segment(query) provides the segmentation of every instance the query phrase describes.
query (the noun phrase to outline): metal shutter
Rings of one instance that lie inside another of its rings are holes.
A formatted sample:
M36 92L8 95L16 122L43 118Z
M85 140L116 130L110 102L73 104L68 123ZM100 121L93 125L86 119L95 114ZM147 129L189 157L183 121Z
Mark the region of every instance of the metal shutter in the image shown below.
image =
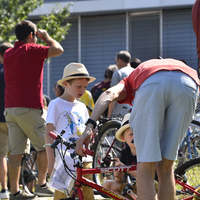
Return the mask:
M91 90L94 84L103 80L104 78L105 69L111 64L115 64L115 55L121 50L125 50L126 46L126 15L117 15L107 16L103 15L105 16L83 17L81 19L81 62L85 65L89 72L91 76L96 77L96 81L88 85L88 90Z
M130 45L129 43L130 48L130 52L132 57L136 57L140 59L141 61L145 61L149 59L157 58L159 55L159 17L160 19L159 13L155 12L145 13L146 12L142 13L134 13L130 15L129 23L130 25L130 31L129 35L130 39Z
M191 9L167 10L163 11L163 57L168 58L173 58L186 61L188 65L197 70L198 64L197 60L196 45L196 38L193 30L191 13L192 7Z
M64 50L63 54L57 57L53 58L51 58L50 67L50 96L51 98L55 98L55 95L53 89L54 84L60 79L62 78L63 72L64 67L71 62L78 62L78 22L77 18L75 19L71 19L67 21L72 24L71 25L69 32L66 36L65 40L62 41L61 44L64 49ZM47 93L47 64L45 64L44 73L44 79L43 84L44 82L44 88L43 90L46 95Z

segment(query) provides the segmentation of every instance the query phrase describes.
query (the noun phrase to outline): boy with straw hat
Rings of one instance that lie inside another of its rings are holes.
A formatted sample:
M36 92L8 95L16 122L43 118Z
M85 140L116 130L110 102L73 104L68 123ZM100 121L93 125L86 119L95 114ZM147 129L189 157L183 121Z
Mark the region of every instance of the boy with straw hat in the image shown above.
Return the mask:
M64 93L59 97L51 101L48 108L48 112L46 122L46 135L45 142L52 144L53 140L49 135L49 131L55 131L59 134L62 130L66 130L63 136L68 142L72 138L77 138L81 135L85 128L85 124L89 117L89 115L86 106L81 102L77 100L84 94L86 89L87 85L95 80L95 78L90 76L87 70L83 64L79 63L70 63L64 68L63 75L63 79L58 80L58 84L65 88ZM47 154L48 160L48 173L51 174L54 166L55 159L53 149L46 147ZM82 186L83 191L84 199L89 200L94 200L93 190L86 186ZM92 159L89 155L87 158L83 158L84 164L84 168L91 168ZM54 198L56 200L67 197L62 193L56 190ZM92 175L87 176L88 179L92 179Z

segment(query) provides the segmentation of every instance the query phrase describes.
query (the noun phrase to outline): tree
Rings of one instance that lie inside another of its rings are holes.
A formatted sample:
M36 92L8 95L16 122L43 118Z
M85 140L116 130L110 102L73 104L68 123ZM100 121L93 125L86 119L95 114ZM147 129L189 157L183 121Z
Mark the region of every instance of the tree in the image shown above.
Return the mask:
M43 1L41 0L0 0L0 41L12 42L16 40L16 39L15 35L13 31L15 27L21 20L28 19L28 15L34 10L38 7L42 5ZM56 40L59 42L65 39L66 34L67 34L70 27L70 24L66 22L67 17L69 17L69 7L71 4L65 5L67 6L62 7L58 4L56 4L50 15L42 16L38 16L41 18L39 22L38 20L37 26L42 29L45 29L49 34L51 36ZM44 43L40 39L39 43Z
M71 24L69 24L66 20L68 16L69 18L69 6L72 4L68 4L62 8L60 4L56 4L54 7L54 8L51 13L52 14L40 16L42 17L41 18L39 22L38 20L37 27L40 28L45 29L51 37L55 39L56 41L60 42L65 39L66 34L67 34ZM39 43L41 43L45 45L47 43L45 43L41 40L39 40Z
M29 13L30 13L35 9L41 5L42 5L43 1L41 0L0 0L0 40L2 41L11 42L15 40L15 36L13 32L12 32L17 23L24 19L28 18Z

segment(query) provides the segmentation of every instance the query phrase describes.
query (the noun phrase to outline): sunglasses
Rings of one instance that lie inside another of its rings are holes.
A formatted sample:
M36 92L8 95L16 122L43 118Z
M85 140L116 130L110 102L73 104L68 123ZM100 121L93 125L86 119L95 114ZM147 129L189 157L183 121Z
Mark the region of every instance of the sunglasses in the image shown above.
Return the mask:
M36 36L37 38L37 36L36 32L32 32L33 37Z

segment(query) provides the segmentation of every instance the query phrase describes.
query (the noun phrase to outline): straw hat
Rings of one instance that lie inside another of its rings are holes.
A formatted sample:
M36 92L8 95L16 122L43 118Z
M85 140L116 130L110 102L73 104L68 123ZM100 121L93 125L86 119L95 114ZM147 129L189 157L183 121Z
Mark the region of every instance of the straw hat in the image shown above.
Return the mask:
M121 128L117 131L115 136L117 139L118 140L122 142L123 142L122 138L121 137L122 133L131 126L129 124L130 113L129 113L125 115L123 119L121 124Z
M63 78L57 81L58 84L64 87L63 82L71 79L80 78L90 78L89 83L93 82L96 78L89 76L89 74L87 70L83 64L79 63L71 63L69 64L64 68L63 73Z

